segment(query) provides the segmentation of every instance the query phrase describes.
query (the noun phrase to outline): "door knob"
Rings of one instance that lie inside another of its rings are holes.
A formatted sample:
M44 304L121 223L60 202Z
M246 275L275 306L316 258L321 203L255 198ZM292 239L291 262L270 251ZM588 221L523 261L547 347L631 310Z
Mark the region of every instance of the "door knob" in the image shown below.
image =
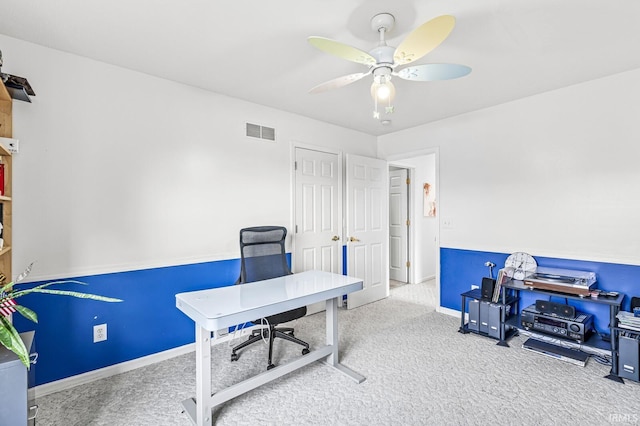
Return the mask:
M354 237L350 237L349 240L351 242L357 242L361 241L359 239Z
M332 237L332 241L337 241L341 238L339 236L335 235Z

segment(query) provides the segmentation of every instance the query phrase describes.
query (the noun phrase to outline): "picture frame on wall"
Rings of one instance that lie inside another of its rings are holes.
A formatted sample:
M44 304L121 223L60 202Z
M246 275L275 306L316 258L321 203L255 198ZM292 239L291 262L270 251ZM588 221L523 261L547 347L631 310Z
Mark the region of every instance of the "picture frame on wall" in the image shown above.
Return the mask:
M424 213L423 213L425 217L436 217L436 205L435 190L434 185L427 182L423 184Z

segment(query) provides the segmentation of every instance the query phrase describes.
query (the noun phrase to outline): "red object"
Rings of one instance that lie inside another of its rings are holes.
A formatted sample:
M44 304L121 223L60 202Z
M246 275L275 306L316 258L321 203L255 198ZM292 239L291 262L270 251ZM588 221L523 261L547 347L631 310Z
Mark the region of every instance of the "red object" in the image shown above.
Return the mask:
M6 298L0 302L0 313L4 316L8 316L12 314L12 313L17 311L16 310L13 306L15 307L16 303L13 298L12 300L11 298Z
M4 186L4 164L0 163L0 196L1 196L5 195Z

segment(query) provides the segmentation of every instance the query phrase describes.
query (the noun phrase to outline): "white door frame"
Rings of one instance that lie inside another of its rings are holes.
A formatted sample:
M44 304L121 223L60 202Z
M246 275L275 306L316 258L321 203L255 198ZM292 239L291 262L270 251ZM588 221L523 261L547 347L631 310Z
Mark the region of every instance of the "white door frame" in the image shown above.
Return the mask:
M434 154L435 158L435 175L436 197L436 206L440 207L440 183L439 146L425 149L390 155L385 158L389 164L398 167L410 168L410 179L415 183L415 172L414 168L402 163L403 160ZM438 211L435 218L438 224L436 232L436 291L437 312L441 312L440 299L440 284L441 280L440 261L440 253L441 249L440 238L440 211ZM409 258L412 265L415 265L416 239L413 233L415 227L410 227L410 254ZM409 207L410 209L410 220L415 223L416 202L415 197L410 197ZM410 282L413 283L420 278L415 276L416 268L410 268Z

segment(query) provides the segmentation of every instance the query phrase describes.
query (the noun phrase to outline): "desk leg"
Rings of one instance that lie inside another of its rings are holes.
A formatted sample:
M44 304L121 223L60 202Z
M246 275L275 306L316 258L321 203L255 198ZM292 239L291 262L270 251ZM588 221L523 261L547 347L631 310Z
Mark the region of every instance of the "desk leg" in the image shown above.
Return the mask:
M212 426L211 385L211 345L210 340L211 336L211 332L197 325L196 326L196 420L198 426Z
M331 354L326 359L326 363L352 378L358 383L362 383L365 379L365 377L343 365L339 363L338 332L337 308L338 304L338 298L334 298L326 301L326 341L327 345L331 346L332 350Z
M337 312L337 298L326 300L326 344L332 346L332 354L327 357L326 362L330 365L335 367L339 364L338 343L338 335Z

